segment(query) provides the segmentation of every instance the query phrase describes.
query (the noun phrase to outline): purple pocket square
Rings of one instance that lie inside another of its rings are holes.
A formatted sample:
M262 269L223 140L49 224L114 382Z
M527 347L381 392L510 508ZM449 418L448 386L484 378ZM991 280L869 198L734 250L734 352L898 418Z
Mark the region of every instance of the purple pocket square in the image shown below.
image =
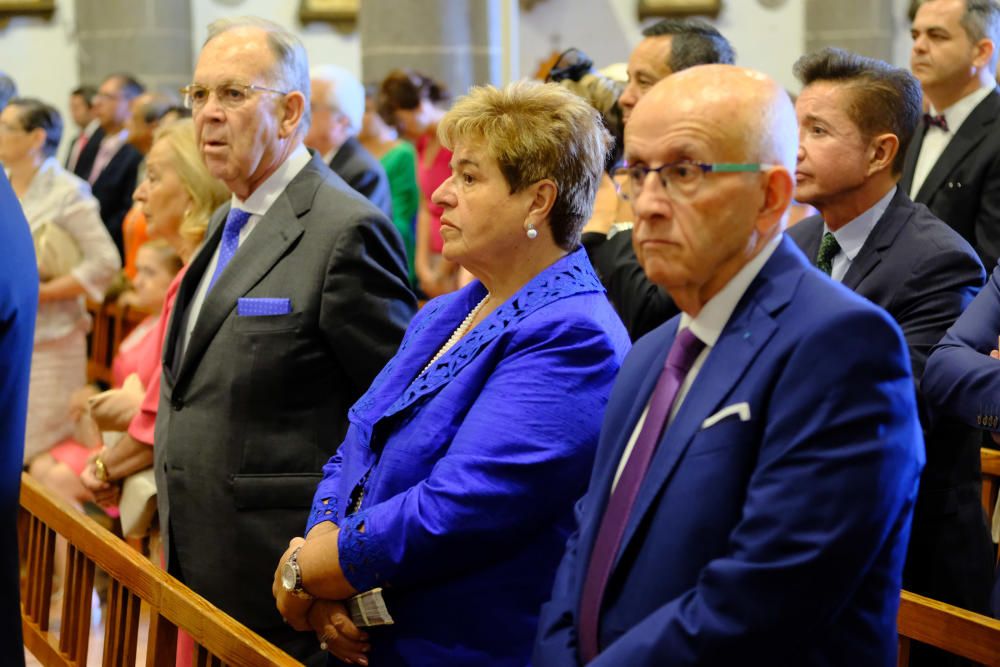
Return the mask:
M290 298L238 298L237 314L241 317L269 316L284 315L292 313L291 302Z

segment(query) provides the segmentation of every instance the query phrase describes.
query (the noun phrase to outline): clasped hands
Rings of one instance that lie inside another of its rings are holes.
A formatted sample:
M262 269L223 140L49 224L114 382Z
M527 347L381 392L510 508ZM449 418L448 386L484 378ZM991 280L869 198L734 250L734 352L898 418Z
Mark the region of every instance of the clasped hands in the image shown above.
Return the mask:
M353 623L343 601L356 592L345 579L339 565L337 545L339 530L332 522L315 526L306 540L300 537L293 538L278 563L274 576L272 590L279 613L291 627L299 631L314 631L322 648L343 662L365 666L368 664L366 654L370 649L367 635ZM281 580L281 567L295 550L301 546L298 559L305 590L317 597L309 599L300 598L285 590Z

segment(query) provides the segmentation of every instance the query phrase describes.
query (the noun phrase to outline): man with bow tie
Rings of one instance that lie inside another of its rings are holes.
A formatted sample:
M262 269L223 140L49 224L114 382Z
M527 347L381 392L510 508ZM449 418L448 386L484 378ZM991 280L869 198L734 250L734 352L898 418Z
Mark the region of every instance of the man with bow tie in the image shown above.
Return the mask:
M906 155L900 187L916 202L926 204L933 213L961 234L978 252L988 271L1000 256L1000 128L995 121L1000 114L1000 99L995 80L1000 39L1000 4L995 0L925 0L919 4L912 26L911 70L920 82L929 108Z

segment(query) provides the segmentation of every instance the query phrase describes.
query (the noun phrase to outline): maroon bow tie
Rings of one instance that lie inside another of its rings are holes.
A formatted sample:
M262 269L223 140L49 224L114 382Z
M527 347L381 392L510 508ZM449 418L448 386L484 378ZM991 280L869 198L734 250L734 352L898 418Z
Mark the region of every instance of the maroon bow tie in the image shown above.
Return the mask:
M950 131L945 117L942 115L933 116L929 114L924 114L923 119L926 126L935 126L946 132Z

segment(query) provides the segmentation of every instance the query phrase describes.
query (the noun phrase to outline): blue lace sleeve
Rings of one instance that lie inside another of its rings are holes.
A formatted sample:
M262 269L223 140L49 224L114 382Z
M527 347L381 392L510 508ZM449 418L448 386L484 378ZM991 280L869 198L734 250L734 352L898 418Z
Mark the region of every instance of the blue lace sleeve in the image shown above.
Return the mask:
M360 591L369 590L376 587L390 585L385 576L392 565L378 537L364 532L366 512L363 510L344 519L341 525L338 541L340 565L347 579L354 588Z

